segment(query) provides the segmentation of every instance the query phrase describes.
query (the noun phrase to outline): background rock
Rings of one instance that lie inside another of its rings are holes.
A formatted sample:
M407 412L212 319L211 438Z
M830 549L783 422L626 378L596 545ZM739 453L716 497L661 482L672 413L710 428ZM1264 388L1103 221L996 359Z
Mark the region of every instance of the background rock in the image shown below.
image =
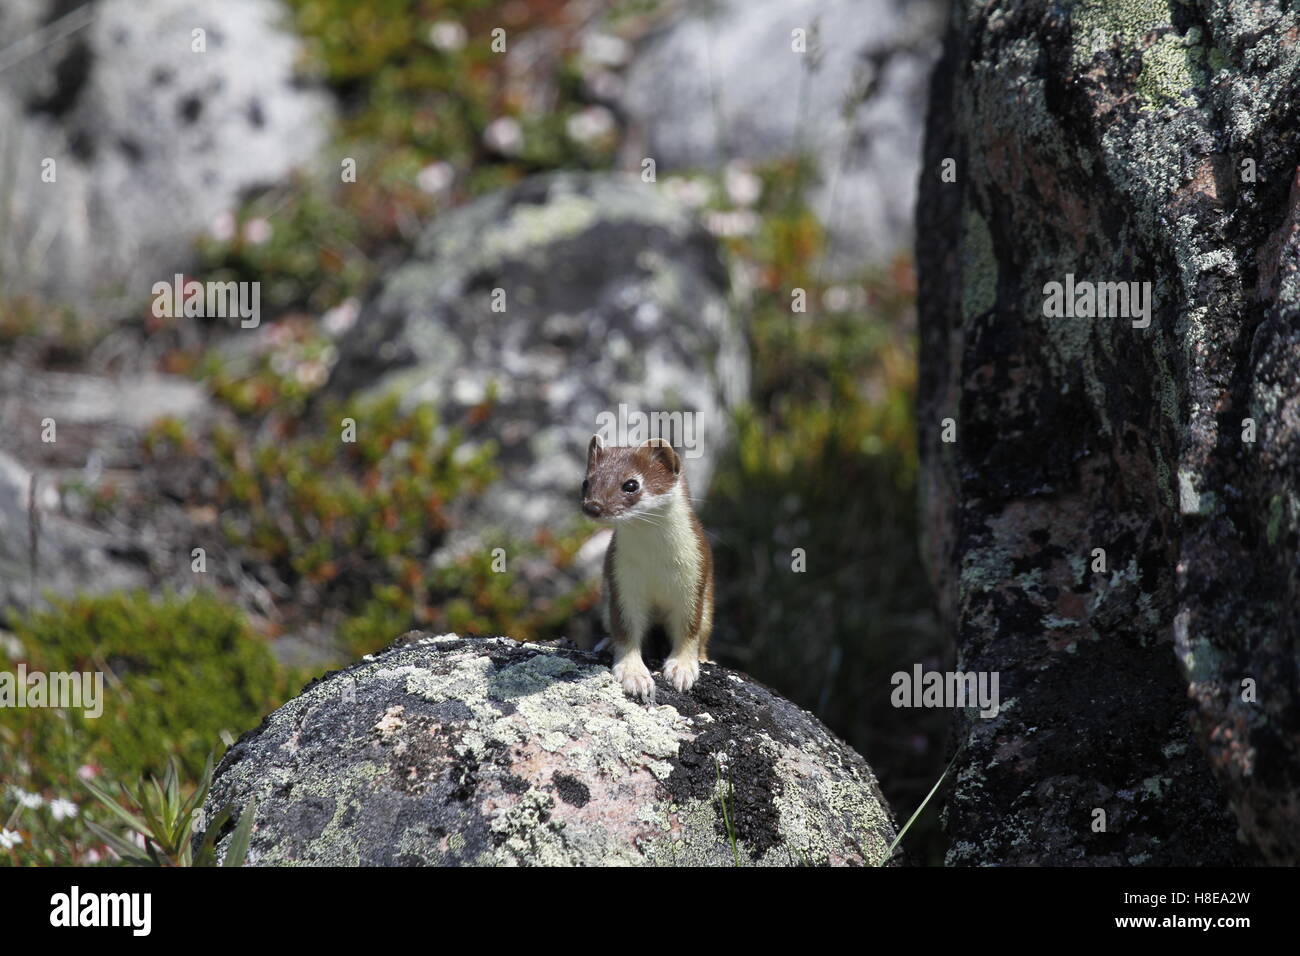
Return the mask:
M729 408L745 397L749 375L746 349L727 297L728 279L714 242L682 208L636 177L560 173L531 179L438 219L421 238L411 261L390 273L342 342L330 386L333 391L401 395L403 402L433 401L451 421L498 392L483 435L499 442L504 481L490 491L483 507L487 520L517 528L573 518L587 444L603 411L697 412L701 456L685 460L693 491L703 495L719 451L730 438ZM507 312L491 311L495 288L504 289Z
M894 835L893 823L869 766L811 716L742 675L708 664L693 692L682 696L658 679L658 705L646 707L628 699L610 675L607 659L559 647L520 644L505 638L428 637L413 632L400 644L314 683L238 741L221 762L204 810L209 816L229 802L239 810L258 798L249 862L264 864L420 865L736 865L723 803L740 862L782 865L879 863Z
M935 79L918 218L922 371L919 410L929 557L958 641L959 669L1001 672L1003 709L995 720L961 719L957 786L946 808L950 863L1217 864L1252 859L1237 830L1272 863L1300 863L1300 684L1297 680L1300 564L1300 299L1296 159L1300 152L1300 19L1282 4L1058 5L998 0L957 6ZM1045 318L1044 285L1077 280L1152 282L1154 305L1149 328L1134 328L1130 318ZM956 159L956 182L941 182L940 163ZM957 442L941 441L944 418L957 421ZM1095 808L1108 814L1105 833L1092 831ZM1106 550L1106 571L1092 570L1096 548ZM1243 440L1247 417L1257 424L1255 441ZM1242 694L1247 677L1258 687L1254 700Z
M0 11L0 49L9 55L0 102L0 169L8 184L4 228L0 229L0 280L8 292L34 291L58 300L90 301L103 313L146 302L153 282L167 280L188 263L191 240L236 206L243 191L280 182L294 166L314 161L324 144L330 112L326 98L296 82L293 71L300 44L283 30L289 11L275 0L224 0L219 4L180 0L97 0L70 14L71 5L53 0L20 0ZM57 182L41 182L42 160L56 160ZM206 52L191 51L192 29L206 29Z
M152 500L143 508L149 519L131 528L114 519L106 525L92 517L88 494L106 478L116 493L128 499L141 471L140 442L145 429L156 419L167 415L190 424L205 420L213 411L202 388L187 380L153 373L118 379L85 374L41 371L0 362L0 432L6 436L6 452L0 452L0 611L40 604L47 594L59 596L152 586L164 578L182 588L193 585L188 558L193 539L179 505L171 500ZM53 418L55 442L42 442L43 420ZM36 525L34 568L32 561L32 518ZM31 500L32 476L37 476L34 506Z
M823 182L812 193L813 205L832 234L831 264L838 269L859 269L864 260L880 264L910 245L928 73L939 51L943 5L932 0L822 0L793 5L787 0L726 0L684 5L684 12L647 40L633 59L619 104L632 120L632 138L625 155L639 167L641 157L654 156L660 170L718 166L730 159L769 159L805 151L815 156ZM808 72L809 57L791 50L792 30L818 24L820 59L815 72ZM845 124L845 102L853 100Z

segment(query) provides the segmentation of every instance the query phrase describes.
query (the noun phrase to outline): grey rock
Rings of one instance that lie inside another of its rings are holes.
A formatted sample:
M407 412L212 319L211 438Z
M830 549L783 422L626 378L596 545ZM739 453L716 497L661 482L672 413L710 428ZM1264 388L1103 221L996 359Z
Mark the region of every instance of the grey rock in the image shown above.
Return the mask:
M945 809L950 864L1169 865L1300 861L1300 438L1300 190L1295 160L1300 143L1300 15L1289 3L1065 4L996 0L956 6L934 87L924 164L937 174L943 157L961 158L956 182L925 176L917 215L921 368L918 408L928 559L939 585L963 670L1000 673L1004 709L992 720L959 716L956 787ZM1045 315L1046 285L1075 282L1149 283L1149 313ZM949 417L957 422L956 442L941 435ZM1106 832L1093 831L1096 809L1106 812Z
M138 588L148 583L146 568L123 553L122 543L112 535L82 525L53 513L42 491L49 491L57 503L57 492L48 480L35 486L36 506L32 507L32 473L9 455L0 452L0 610L38 606L48 592L58 596ZM36 525L34 557L32 529L33 517Z
M222 760L203 811L208 819L227 804L239 815L256 798L249 865L736 865L878 864L895 835L893 820L867 763L811 716L745 676L708 664L693 692L683 695L658 679L658 705L646 706L627 699L603 660L578 650L491 638L434 637L413 632L401 643L311 685L237 742Z
M151 586L161 565L177 564L188 569L189 538L160 518L176 506L152 502L144 531L121 526L99 527L84 514L84 492L73 488L94 489L109 471L119 491L129 490L139 467L141 433L158 417L174 417L192 425L212 414L211 404L198 384L175 377L151 374L120 378L34 370L0 363L0 433L4 433L6 452L0 453L0 610L41 605L45 598ZM56 441L46 444L41 438L45 419L52 419ZM173 584L189 585L193 574L176 575Z
M717 166L730 159L761 160L803 152L814 155L823 181L812 193L813 204L832 234L830 266L837 270L860 268L864 261L880 263L910 245L928 74L940 47L943 4L929 0L826 0L794 4L786 0L725 0L684 5L686 12L644 43L629 71L620 104L632 121L632 146L626 158L654 157L661 170ZM817 24L820 66L809 71L810 55L792 51L792 30L810 30ZM845 122L845 103L855 90L867 90L866 96L854 97Z
M192 240L237 205L243 192L279 182L296 166L312 162L325 141L331 106L325 96L296 83L293 71L301 44L283 29L288 10L275 0L226 0L219 4L188 0L96 0L63 19L70 5L49 0L22 0L0 15L0 64L8 63L0 99L0 176L7 185L0 241L0 272L8 292L30 291L81 304L94 297L97 308L112 313L148 300L153 282L168 280L191 261ZM206 30L206 52L192 52L192 30ZM56 182L42 182L43 160L55 160Z
M457 420L496 389L496 404L485 426L474 434L498 442L505 476L484 503L485 523L527 527L574 516L587 443L604 413L617 415L621 404L640 412L695 412L699 457L684 453L692 490L703 494L720 450L732 437L729 410L747 394L749 372L747 351L727 298L728 279L714 242L679 205L664 197L655 185L619 175L562 173L538 177L489 196L436 221L419 240L413 259L391 273L342 341L329 388L337 393L396 394L408 405L426 401L437 404L446 420ZM504 289L506 312L492 311L493 289Z

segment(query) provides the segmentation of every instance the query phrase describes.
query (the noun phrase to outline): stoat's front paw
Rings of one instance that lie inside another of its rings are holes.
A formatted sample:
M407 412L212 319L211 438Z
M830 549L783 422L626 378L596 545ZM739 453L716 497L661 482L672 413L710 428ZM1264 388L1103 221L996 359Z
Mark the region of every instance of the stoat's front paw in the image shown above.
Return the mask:
M680 692L689 691L697 680L699 675L699 663L696 657L692 656L687 658L670 657L665 662L663 668L664 677Z
M633 697L643 701L652 701L654 696L654 682L649 670L639 656L626 658L616 663L613 668L613 674L628 694Z

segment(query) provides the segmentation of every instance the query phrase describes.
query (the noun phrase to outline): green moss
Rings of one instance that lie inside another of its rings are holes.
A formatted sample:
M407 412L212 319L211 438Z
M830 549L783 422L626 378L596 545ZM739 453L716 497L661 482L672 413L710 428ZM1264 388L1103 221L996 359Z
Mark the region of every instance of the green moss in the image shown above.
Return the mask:
M133 781L151 774L162 776L168 757L175 755L186 772L197 776L209 751L219 748L222 733L235 735L257 724L265 712L279 702L288 690L263 640L252 632L241 612L202 592L184 597L118 593L57 603L52 609L16 619L11 625L23 650L17 658L0 654L0 670L13 670L21 659L30 671L103 673L105 703L102 716L90 719L80 711L0 708L3 747L39 757L47 769L31 779L35 785L67 782L67 768L96 763L109 778Z
M1090 62L1095 55L1118 45L1126 51L1138 46L1148 33L1170 24L1171 0L1082 0L1073 7L1072 14L1074 64L1076 68Z
M998 266L993 250L992 237L982 216L969 205L963 209L962 271L962 315L968 320L992 308L996 302L998 278Z
M23 835L23 842L12 854L0 854L0 861L42 865L106 861L101 841L86 828L87 821L111 823L106 810L91 798L80 778L89 775L113 792L119 782L134 790L149 776L162 778L170 757L177 761L183 786L192 788L209 753L220 754L227 742L259 723L263 715L289 697L298 680L281 672L263 640L252 632L242 613L205 592L186 596L119 593L58 602L51 609L9 619L15 640L0 644L0 672L16 673L21 663L29 674L80 673L102 675L101 715L89 716L84 708L0 707L0 821ZM25 807L12 799L21 791L41 798L43 806ZM73 805L76 814L54 817L52 802L58 800Z
M1204 79L1206 72L1206 56L1203 47L1188 44L1185 39L1169 32L1143 51L1142 68L1135 87L1146 101L1143 109L1152 109L1168 105L1182 106L1195 105L1197 99L1193 91Z

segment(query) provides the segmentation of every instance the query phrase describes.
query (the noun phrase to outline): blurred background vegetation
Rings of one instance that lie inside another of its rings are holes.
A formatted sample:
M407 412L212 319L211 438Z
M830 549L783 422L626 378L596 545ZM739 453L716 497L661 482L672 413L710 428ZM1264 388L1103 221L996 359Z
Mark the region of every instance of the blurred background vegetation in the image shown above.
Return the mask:
M221 330L189 320L155 320L145 307L128 325L148 337L157 368L203 382L224 413L208 427L161 420L140 441L147 485L72 489L92 518L128 522L163 495L218 526L222 543L207 590L184 594L121 593L64 602L6 621L0 669L103 670L128 706L94 722L60 711L0 709L0 824L24 840L0 851L0 862L27 864L112 862L84 823L103 818L79 780L134 784L176 758L192 783L208 753L226 746L323 669L385 646L411 627L538 640L568 636L577 620L594 614L596 586L577 579L561 590L536 588L521 574L493 574L490 554L430 562L456 521L457 504L481 493L497 476L491 449L458 453L461 422L439 422L428 408L404 414L394 405L363 410L370 427L340 455L336 422L358 409L332 404L321 392L332 359L333 341L320 327L336 309L353 309L371 281L405 254L419 227L445 210L541 170L614 168L620 130L580 139L568 134L571 119L589 109L562 1L289 0L297 28L308 44L303 74L330 87L342 105L333 154L354 157L373 172L343 190L334 169L249 198L225 233L201 240L199 273L210 279L259 280L274 332L256 351L221 348ZM714 652L720 662L746 671L818 715L871 762L901 822L919 804L945 764L947 713L890 708L890 673L949 665L917 547L914 276L909 258L832 283L820 275L826 235L805 197L814 173L801 155L745 168L760 184L754 229L720 237L731 265L752 287L740 308L754 363L751 402L737 413L737 442L703 497L702 517L714 541L718 588ZM108 332L95 318L13 295L0 301L0 346L41 368L74 368ZM526 112L521 78L506 75L481 38L498 23L517 33L546 29L555 37L549 110ZM572 525L501 545L544 569L567 570L594 527L576 517ZM700 189L703 216L737 211L720 170L682 177ZM325 651L303 661L276 644L282 634L314 627L329 635ZM907 850L917 863L942 861L932 816L909 833ZM504 117L517 122L521 140L507 156L484 133ZM791 291L807 290L809 310L791 312ZM229 567L256 582L254 594L220 569ZM806 552L807 572L790 573L795 548ZM641 17L653 4L627 3L619 15ZM434 23L446 24L442 44L428 42ZM491 421L491 397L472 416Z

